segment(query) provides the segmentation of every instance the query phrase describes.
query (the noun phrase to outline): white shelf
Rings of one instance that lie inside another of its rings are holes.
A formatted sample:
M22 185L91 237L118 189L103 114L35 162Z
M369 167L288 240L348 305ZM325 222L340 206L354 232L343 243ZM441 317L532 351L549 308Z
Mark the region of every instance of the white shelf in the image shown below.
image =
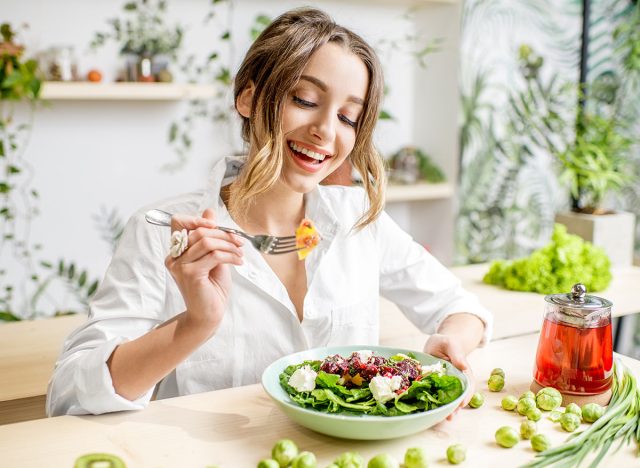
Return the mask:
M96 100L103 101L107 100L122 101L160 101L202 99L209 99L215 96L215 87L211 85L164 83L102 83L80 82L44 82L41 97L48 100L83 100L92 101Z
M448 183L420 183L407 185L391 184L388 185L386 195L386 203L413 201L445 199L451 198L454 194L454 188L452 184Z

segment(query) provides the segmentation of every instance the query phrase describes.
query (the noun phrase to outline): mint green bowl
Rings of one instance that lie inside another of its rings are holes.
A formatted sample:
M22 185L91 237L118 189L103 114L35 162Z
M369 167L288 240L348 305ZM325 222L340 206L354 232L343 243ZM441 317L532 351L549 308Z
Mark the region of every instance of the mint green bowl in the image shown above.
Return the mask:
M363 440L378 440L402 437L422 431L440 422L452 413L461 403L469 389L469 384L466 375L446 361L427 354L405 349L366 345L352 345L350 346L336 346L312 349L292 354L279 359L266 368L262 376L262 384L266 392L289 418L301 425L317 432L340 438ZM279 383L279 376L287 366L300 363L305 360L321 360L330 355L339 354L347 358L352 352L367 349L382 357L389 357L398 353L412 353L424 365L431 365L441 361L445 366L448 374L457 376L461 379L464 390L462 395L451 403L435 409L409 415L388 417L380 416L325 413L301 407L293 401Z

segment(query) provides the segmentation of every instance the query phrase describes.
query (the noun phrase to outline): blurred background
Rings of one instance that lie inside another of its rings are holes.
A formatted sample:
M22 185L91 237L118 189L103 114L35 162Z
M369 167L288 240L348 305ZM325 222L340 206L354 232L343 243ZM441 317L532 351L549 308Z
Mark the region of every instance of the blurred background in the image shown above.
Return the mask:
M244 151L231 98L233 76L247 48L274 17L295 6L316 5L365 38L377 49L385 69L386 95L376 134L377 147L388 162L391 181L386 208L393 218L447 266L522 258L549 243L556 220L594 244L602 244L613 266L629 266L638 260L640 232L634 217L640 213L640 123L640 11L636 1L624 0L423 0L383 1L177 0L113 2L94 0L3 0L1 9L0 78L0 320L13 321L85 312L126 222L134 211L161 199L205 186L211 165L225 155ZM628 353L640 348L640 333L632 315L626 327ZM358 176L347 167L331 183L358 184ZM601 219L616 219L604 228Z

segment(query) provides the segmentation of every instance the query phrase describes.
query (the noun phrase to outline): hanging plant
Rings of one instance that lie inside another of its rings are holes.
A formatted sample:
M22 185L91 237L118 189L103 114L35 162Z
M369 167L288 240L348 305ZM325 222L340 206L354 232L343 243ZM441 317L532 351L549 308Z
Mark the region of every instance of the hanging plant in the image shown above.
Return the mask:
M43 245L31 242L30 233L32 218L38 214L37 201L39 194L31 184L33 169L24 156L31 132L31 125L37 105L40 101L41 81L39 77L38 61L24 58L24 47L16 43L16 33L10 24L4 23L0 27L0 110L0 266L0 320L9 321L46 315L37 304L54 279L63 281L70 286L77 299L85 306L97 287L97 281L89 281L87 271L81 271L72 263L60 261L58 271L53 273L53 263L36 258ZM26 121L17 121L14 112L17 105L27 103L29 111ZM8 278L7 266L15 264L16 268L12 268L12 278ZM20 268L23 274L16 274Z

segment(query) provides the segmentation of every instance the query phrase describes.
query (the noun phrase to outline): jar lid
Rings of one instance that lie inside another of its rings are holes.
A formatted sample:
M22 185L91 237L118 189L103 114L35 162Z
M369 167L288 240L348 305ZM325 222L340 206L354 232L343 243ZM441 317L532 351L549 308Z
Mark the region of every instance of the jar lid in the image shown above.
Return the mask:
M613 305L611 301L600 297L586 294L586 287L581 283L577 283L572 288L571 292L566 294L557 294L545 296L545 300L550 303L563 307L574 309L581 309L594 310L598 309L609 308Z

